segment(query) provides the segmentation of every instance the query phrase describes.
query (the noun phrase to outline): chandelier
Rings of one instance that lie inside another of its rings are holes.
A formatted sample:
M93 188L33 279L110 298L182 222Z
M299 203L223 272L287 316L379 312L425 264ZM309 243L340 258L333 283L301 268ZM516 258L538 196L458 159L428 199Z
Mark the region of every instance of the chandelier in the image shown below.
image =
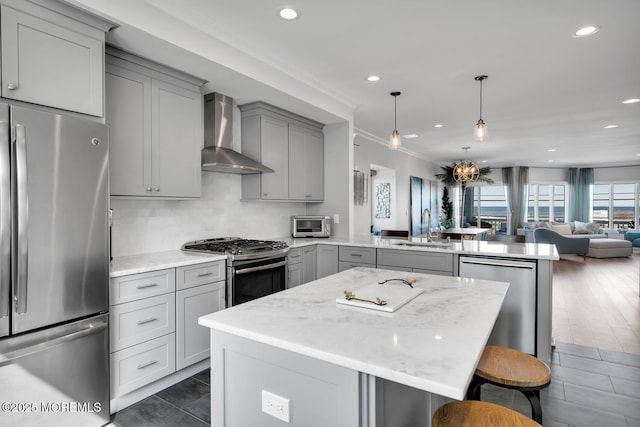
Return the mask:
M479 170L478 166L474 163L470 161L465 159L465 160L457 163L454 168L453 172L453 176L456 182L464 183L476 181L479 176ZM465 158L467 158L467 151L471 147L467 146L466 147L462 147L465 151Z

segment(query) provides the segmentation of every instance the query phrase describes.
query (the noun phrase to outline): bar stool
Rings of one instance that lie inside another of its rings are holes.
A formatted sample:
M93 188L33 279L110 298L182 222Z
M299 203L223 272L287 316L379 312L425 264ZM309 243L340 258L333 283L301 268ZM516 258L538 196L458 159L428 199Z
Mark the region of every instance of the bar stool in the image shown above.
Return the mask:
M467 392L467 399L481 401L481 385L487 383L505 388L517 390L523 393L530 403L532 408L532 417L537 423L542 424L542 410L540 402L540 390L550 384L551 372L548 366L543 362L532 356L514 349L496 346L486 346L477 367L473 378Z
M432 427L542 427L538 423L515 411L502 406L487 402L465 400L447 403L436 410L432 419Z

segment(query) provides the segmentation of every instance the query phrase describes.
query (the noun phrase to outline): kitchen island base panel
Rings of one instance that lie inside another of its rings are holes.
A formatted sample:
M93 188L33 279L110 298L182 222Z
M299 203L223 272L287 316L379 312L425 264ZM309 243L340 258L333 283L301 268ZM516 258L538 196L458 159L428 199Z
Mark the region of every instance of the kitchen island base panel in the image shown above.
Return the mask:
M386 427L409 425L423 427L431 427L431 417L438 407L453 400L445 397L346 368L327 362L212 329L211 334L211 399L212 427L240 427L250 425L259 425L265 427L277 427L283 425L282 421L262 411L262 392L267 391L289 401L289 425L303 427Z
M238 427L256 425L267 427L284 425L282 421L262 411L262 390L289 400L290 426L295 427L321 427L325 426L346 427L359 426L360 412L360 381L358 372L326 362L225 333L211 330L211 397L212 427Z

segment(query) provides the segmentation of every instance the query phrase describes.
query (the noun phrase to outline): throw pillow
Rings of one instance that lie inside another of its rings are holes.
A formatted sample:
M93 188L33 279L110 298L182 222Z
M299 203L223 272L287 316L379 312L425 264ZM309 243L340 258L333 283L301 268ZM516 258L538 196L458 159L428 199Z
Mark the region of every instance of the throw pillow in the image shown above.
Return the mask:
M592 234L591 227L589 227L590 223L585 223L580 221L576 221L574 222L575 226L575 234Z
M568 224L559 224L557 225L551 224L551 229L556 232L562 235L570 235L572 234L571 230L571 226Z
M600 230L600 225L595 222L586 223L578 221L575 221L575 234L599 234Z
M542 228L551 229L551 227L549 223L548 222L544 222L540 221L542 222L536 222L535 224L535 228Z

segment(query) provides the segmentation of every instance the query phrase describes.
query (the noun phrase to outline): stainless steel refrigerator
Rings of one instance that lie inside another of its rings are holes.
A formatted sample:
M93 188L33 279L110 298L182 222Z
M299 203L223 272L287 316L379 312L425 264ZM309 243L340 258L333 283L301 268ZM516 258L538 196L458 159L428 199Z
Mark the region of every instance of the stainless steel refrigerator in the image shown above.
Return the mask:
M108 318L108 277L109 259L108 220L108 131L105 125L80 118L0 103L0 405L0 426L101 426L109 421Z

